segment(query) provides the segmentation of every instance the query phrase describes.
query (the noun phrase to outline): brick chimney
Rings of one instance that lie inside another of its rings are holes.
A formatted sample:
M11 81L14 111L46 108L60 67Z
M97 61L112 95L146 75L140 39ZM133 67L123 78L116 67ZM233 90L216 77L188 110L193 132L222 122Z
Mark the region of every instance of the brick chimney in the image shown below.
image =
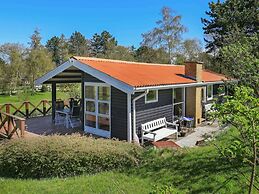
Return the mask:
M201 62L194 62L190 61L192 62L185 62L185 75L194 79L198 82L201 82L202 80L202 69L203 63Z

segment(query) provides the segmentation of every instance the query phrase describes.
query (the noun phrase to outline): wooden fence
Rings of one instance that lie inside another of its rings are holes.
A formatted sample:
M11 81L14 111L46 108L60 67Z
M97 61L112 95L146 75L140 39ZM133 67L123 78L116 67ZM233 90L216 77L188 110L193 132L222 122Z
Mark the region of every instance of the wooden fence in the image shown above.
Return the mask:
M4 112L8 114L19 116L26 118L29 118L33 116L45 116L51 113L52 106L50 101L46 100L42 100L36 105L35 105L29 101L26 101L19 105L19 106L9 103L5 103L7 104L0 105L0 111Z
M16 116L0 111L0 138L5 139L11 139L16 133L17 137L24 137L26 125L25 127L25 119L20 117Z
M15 134L19 137L23 137L26 129L25 120L32 117L36 117L50 115L52 109L52 105L51 101L45 100L41 100L38 104L34 105L32 102L28 101L22 102L21 104L15 103L7 103L0 105L0 139L6 138L10 139ZM64 104L64 100L63 105L68 108L71 106L69 106L69 102L67 99ZM56 104L57 103L62 102L62 100L57 100Z

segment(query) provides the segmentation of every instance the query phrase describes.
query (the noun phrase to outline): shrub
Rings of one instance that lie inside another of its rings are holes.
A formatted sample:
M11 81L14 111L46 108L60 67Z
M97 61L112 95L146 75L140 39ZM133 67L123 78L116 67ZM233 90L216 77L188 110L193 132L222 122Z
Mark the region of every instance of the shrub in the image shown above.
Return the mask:
M46 85L42 85L41 90L40 88L40 92L47 92L48 91L48 87Z
M120 141L113 140L97 139L77 135L65 136L60 136L56 135L54 136L50 136L6 141L0 144L0 176L9 177L29 178L60 177L78 175L83 173L90 174L114 169L121 170L125 168L135 166L139 164L142 150L139 146Z

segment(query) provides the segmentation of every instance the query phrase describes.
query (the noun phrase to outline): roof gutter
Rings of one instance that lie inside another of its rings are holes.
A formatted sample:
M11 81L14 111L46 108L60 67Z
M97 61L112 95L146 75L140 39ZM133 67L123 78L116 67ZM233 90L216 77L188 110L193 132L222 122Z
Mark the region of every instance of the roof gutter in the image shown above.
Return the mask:
M136 128L136 101L148 94L149 90L147 88L144 93L138 96L133 99L133 139L135 143L139 144L139 139L137 135Z
M142 92L146 90L161 89L167 89L183 87L198 87L205 86L209 84L222 84L225 82L223 81L218 81L214 82L201 82L195 83L183 84L179 84L163 85L154 86L140 87L136 87L134 88L134 92Z

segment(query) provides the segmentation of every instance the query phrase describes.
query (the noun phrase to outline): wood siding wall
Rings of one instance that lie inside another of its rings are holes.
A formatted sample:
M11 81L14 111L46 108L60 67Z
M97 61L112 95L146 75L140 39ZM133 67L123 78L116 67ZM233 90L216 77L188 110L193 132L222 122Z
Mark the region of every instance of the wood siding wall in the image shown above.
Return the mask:
M112 137L117 138L121 140L127 140L127 94L117 89L118 88L111 87L111 124L112 128L111 135Z
M100 80L90 75L91 74L84 73L84 78L83 76L84 82L93 82L102 83L104 82Z
M138 135L140 133L141 125L142 124L149 121L163 117L166 117L167 121L172 122L172 113L173 109L172 104L172 89L168 89L164 90L158 90L158 102L150 103L145 104L145 96L140 99L136 101L136 127ZM132 99L141 94L143 93L137 93L133 95Z

